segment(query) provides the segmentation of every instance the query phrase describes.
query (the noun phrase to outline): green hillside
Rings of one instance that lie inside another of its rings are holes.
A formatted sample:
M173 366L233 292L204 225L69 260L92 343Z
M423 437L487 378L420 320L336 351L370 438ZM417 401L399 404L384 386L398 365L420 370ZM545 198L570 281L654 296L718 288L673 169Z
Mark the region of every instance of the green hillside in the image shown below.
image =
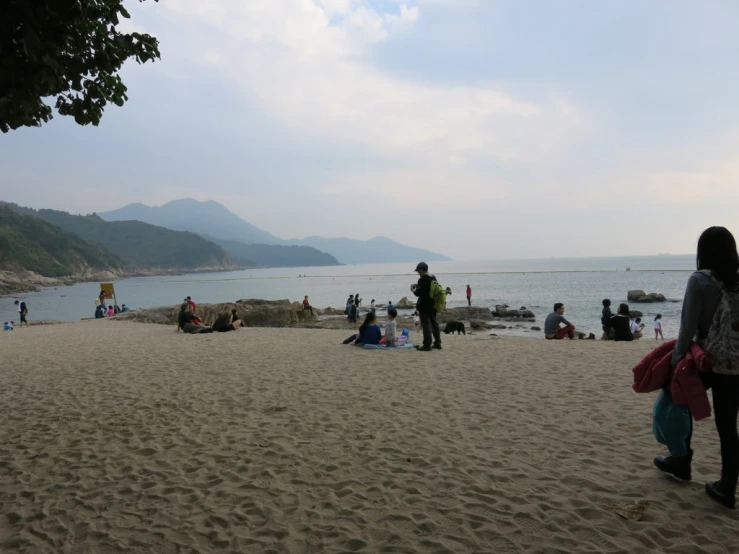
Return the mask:
M227 253L219 246L193 233L182 231L174 231L137 221L106 222L96 215L80 216L59 211L42 209L37 211L38 216L84 239L100 244L121 258L128 266L141 268L188 269L203 267L229 267L233 265Z
M296 246L253 244L248 245L235 241L216 239L209 237L214 242L224 248L235 262L240 265L246 267L256 266L261 267L295 267L328 266L340 265L338 261L331 255L306 246Z
M123 266L121 259L99 247L36 217L18 213L6 205L0 204L0 265L7 268L20 267L48 277L59 277L71 275L87 269L117 269Z
M11 209L24 215L32 216L57 226L67 232L105 249L122 260L126 268L147 269L193 269L209 267L220 268L233 268L234 265L227 253L219 246L193 233L182 231L175 231L137 221L106 222L96 215L73 215L66 212L46 209L36 210L5 204Z

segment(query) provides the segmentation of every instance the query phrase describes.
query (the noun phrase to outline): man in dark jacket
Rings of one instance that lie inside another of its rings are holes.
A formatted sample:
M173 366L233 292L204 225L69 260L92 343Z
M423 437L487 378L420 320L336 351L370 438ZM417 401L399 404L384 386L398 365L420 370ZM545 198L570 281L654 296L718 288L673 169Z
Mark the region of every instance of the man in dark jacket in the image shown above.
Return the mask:
M411 286L411 290L418 298L417 305L417 309L421 322L423 333L423 345L417 349L424 351L430 351L432 348L432 336L433 338L433 348L441 350L441 342L439 325L436 319L436 312L431 294L431 283L437 279L428 273L428 265L422 261L417 266L415 271L419 274L419 278L418 283Z

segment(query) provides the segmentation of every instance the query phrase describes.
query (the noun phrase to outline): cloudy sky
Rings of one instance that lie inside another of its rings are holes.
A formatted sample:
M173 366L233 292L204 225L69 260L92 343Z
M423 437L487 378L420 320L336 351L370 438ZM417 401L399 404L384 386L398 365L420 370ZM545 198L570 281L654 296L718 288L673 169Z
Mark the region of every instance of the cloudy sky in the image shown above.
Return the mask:
M58 115L50 125L0 135L1 198L25 205L62 209L77 213L113 209L132 202L159 204L182 197L219 201L250 222L283 238L317 235L365 238L381 235L463 259L688 253L703 227L721 223L739 234L739 50L739 4L734 0L550 0L167 0L126 3L134 18L126 26L156 35L161 40L161 62L124 68L130 100L123 108L109 107L100 127L80 127Z

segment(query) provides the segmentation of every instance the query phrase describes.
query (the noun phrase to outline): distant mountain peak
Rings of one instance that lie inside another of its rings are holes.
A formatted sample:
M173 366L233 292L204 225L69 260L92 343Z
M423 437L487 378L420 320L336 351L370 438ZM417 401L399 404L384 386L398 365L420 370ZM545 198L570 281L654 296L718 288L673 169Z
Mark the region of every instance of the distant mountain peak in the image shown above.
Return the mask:
M368 240L359 240L347 238L326 238L314 235L303 239L284 240L254 226L232 212L225 206L215 201L199 201L192 198L175 199L157 207L150 207L140 203L130 204L118 210L99 213L100 217L107 221L136 220L176 230L184 230L226 241L233 241L249 245L288 245L309 246L334 257L341 263L359 264L364 263L385 263L417 261L421 259L428 261L448 261L448 257L422 249L404 245L388 237L378 236Z

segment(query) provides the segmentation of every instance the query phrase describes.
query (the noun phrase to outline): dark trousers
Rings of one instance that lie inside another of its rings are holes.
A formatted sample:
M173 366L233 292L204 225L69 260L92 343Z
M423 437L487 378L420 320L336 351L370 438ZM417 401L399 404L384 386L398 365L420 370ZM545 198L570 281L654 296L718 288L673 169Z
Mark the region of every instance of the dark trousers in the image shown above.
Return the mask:
M471 306L471 297L467 297L468 302L468 306Z
M423 333L423 346L431 347L433 337L433 344L440 346L441 344L440 331L439 325L436 319L436 310L433 309L428 311L419 311L419 319L420 317Z
M737 483L739 476L739 436L737 432L737 418L739 414L739 375L727 375L710 372L708 380L712 389L715 424L717 429L720 441L722 462L721 487L722 492L736 495Z

